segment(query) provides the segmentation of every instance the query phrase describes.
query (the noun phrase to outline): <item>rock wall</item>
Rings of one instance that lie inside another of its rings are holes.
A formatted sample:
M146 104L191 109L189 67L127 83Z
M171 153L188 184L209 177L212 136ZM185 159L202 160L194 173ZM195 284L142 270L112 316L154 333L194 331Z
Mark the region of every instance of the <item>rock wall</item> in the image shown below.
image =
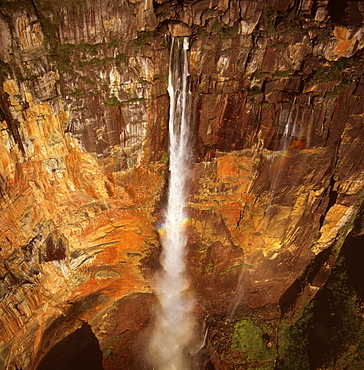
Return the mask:
M345 238L361 216L360 207L363 197L363 119L364 113L363 2L347 2L341 11L338 1L286 0L253 1L211 0L191 1L71 0L63 1L1 1L0 24L0 120L0 212L1 226L0 303L2 312L0 330L1 368L33 370L54 345L87 322L99 340L105 369L142 367L140 329L148 326L155 299L150 286L153 273L158 267L159 243L156 229L164 203L168 171L168 150L167 129L169 102L167 91L170 34L190 37L190 77L193 102L191 129L194 133L194 159L191 174L189 208L189 264L192 288L196 298L196 313L201 323L207 315L210 319L206 350L209 356L201 358L200 368L232 369L247 363L256 368L272 368L285 354L278 344L282 326L293 326L318 290L325 284ZM237 339L242 328L261 341L250 349Z

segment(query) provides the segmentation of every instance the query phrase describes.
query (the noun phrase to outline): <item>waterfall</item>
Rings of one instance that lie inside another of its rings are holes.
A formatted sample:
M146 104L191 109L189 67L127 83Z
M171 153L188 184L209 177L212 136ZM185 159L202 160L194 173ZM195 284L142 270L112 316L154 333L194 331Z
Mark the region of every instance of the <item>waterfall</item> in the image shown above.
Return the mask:
M297 112L296 115L296 119L292 121L293 112L295 108L296 98L296 96L295 96L292 103L288 116L286 119L285 128L282 136L280 145L279 146L279 150L286 150L288 147L290 143L291 137L295 130L295 126L297 119ZM281 115L280 118L281 120Z
M161 262L163 269L156 279L155 290L159 299L160 307L156 314L154 329L151 335L149 353L150 351L152 365L159 370L186 370L190 368L189 359L189 354L194 332L193 301L186 293L188 282L186 277L184 257L187 240L185 227L186 219L186 213L185 209L187 200L186 185L191 154L189 143L190 136L189 129L189 119L191 115L189 86L188 81L188 65L187 52L189 44L188 38L172 38L170 57L168 91L170 98L169 136L170 141L169 154L169 185L167 206L164 215L163 227L159 230L162 247Z

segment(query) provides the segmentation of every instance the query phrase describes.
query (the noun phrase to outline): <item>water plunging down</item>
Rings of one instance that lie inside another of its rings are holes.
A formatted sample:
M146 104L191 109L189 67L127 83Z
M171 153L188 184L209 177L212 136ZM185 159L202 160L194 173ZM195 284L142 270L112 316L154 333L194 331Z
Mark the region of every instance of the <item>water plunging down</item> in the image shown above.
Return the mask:
M170 161L169 168L170 174L167 206L164 215L164 224L160 231L162 248L161 262L163 270L156 280L155 290L160 302L160 306L155 319L155 326L151 336L150 349L153 366L159 370L185 370L190 368L190 348L194 334L193 301L186 293L188 284L186 276L184 259L187 240L185 229L186 213L185 208L187 200L186 187L187 178L191 155L189 121L191 114L190 94L188 80L188 65L187 52L189 44L188 38L172 38L170 57L168 91L170 98L169 135L170 142L169 155Z

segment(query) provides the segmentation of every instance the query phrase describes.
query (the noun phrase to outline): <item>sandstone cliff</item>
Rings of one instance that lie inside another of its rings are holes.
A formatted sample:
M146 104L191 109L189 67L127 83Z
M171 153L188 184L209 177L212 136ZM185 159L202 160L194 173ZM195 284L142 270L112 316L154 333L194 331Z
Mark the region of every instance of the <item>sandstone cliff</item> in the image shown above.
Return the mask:
M349 232L361 235L364 170L364 72L363 49L364 45L363 2L324 0L220 0L178 1L124 0L10 1L0 1L0 140L0 262L0 368L35 370L52 347L87 322L98 339L105 369L142 369L140 330L148 326L155 300L151 286L152 273L158 269L159 243L157 230L168 180L168 140L167 129L169 102L167 87L170 33L190 36L190 78L193 100L191 127L194 134L194 156L190 176L188 266L199 321L208 316L208 340L198 367L212 369L295 367L287 364L290 330L301 322L304 310L327 280ZM354 343L343 355L350 364L360 357L360 342Z

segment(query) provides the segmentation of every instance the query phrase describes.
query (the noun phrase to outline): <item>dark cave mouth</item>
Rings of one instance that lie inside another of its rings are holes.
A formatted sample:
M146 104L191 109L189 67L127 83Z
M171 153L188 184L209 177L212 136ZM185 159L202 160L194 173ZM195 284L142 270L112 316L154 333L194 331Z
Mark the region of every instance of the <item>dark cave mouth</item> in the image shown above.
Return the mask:
M103 361L103 355L96 337L92 331L90 325L86 323L83 323L82 327L78 329L53 346L51 349L41 361L36 370L103 370L102 359Z

